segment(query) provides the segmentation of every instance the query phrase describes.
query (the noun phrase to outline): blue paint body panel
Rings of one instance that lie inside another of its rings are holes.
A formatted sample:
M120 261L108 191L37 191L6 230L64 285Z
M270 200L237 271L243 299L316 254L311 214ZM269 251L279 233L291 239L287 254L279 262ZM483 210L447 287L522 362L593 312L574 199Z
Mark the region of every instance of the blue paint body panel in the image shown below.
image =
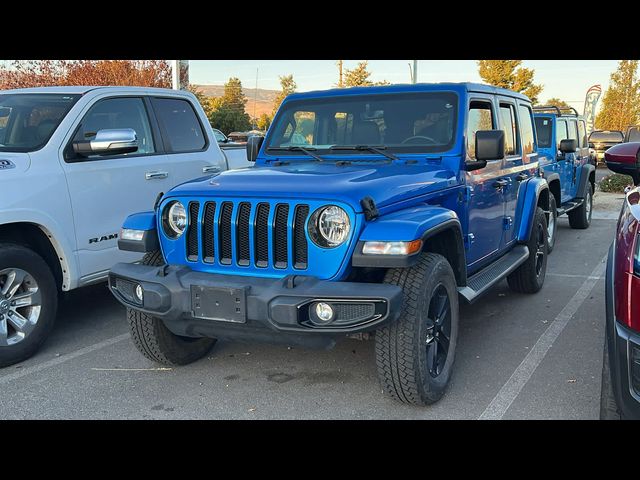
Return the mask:
M123 228L136 230L140 230L147 231L156 229L156 219L155 212L151 211L147 212L144 212L133 214L127 217L123 224Z
M517 240L520 242L526 242L529 238L533 221L538 204L538 200L542 191L548 188L546 181L542 178L536 177L527 181L525 188L524 195L522 195L517 208L519 213L518 216L521 220L517 228Z
M409 241L422 238L427 231L439 225L451 220L458 220L457 214L452 210L438 206L426 205L421 205L392 213L368 223L360 236L360 241Z

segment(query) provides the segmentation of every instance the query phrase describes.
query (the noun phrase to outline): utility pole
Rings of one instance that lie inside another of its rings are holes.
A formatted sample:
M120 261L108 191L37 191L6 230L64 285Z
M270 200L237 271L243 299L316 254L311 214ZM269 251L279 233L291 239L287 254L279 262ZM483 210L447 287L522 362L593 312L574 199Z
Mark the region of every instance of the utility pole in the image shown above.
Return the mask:
M254 130L258 129L257 128L256 110L257 100L258 79L258 75L259 67L257 67L256 70L256 79L254 95L254 113L253 117L254 121L253 122Z
M172 70L172 88L176 90L180 90L180 61L178 60L171 60Z
M343 60L338 60L339 76L338 88L343 88Z
M413 84L417 83L418 62L417 60L413 60L412 82Z

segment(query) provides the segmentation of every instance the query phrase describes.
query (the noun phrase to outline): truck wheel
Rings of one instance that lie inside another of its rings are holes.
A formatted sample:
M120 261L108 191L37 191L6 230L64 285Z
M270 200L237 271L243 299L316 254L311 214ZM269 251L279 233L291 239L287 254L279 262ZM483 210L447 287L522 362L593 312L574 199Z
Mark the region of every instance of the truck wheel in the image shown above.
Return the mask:
M215 343L217 339L184 337L173 334L164 324L162 320L131 308L127 308L127 316L133 341L138 350L147 358L155 362L167 365L184 365L195 361L206 355ZM141 264L158 266L165 264L160 250L146 254L143 258Z
M571 228L578 229L585 229L589 227L591 222L593 201L593 194L591 184L587 182L584 200L583 204L577 208L568 212L569 222Z
M56 317L58 294L53 275L46 262L38 254L26 247L8 243L0 243L0 367L5 367L22 361L32 356L42 345L51 331Z
M605 337L605 341L603 357L603 364L601 388L600 419L603 420L620 420L621 416L615 398L611 378L611 374L609 362L608 345L608 341Z
M404 403L419 405L431 404L442 397L450 380L454 362L458 331L458 295L454 273L448 261L442 255L424 252L416 265L410 268L388 270L384 282L401 286L404 291L404 299L400 318L395 322L377 331L375 337L376 360L379 379L384 390L393 398Z
M513 291L521 293L536 293L542 288L544 281L546 271L547 257L547 229L546 216L543 210L538 206L536 212L534 219L529 240L527 244L530 254L526 261L512 273L507 276L508 285Z
M549 214L547 219L548 243L548 248L547 253L551 253L555 244L557 225L557 209L555 197L551 194L549 197Z

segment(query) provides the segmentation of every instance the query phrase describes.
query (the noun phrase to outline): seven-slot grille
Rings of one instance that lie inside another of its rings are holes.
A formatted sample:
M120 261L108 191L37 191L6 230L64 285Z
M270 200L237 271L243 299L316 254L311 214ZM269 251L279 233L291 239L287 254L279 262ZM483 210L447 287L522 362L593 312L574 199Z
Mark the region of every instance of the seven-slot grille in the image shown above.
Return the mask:
M253 262L256 267L263 268L272 267L278 269L287 269L290 257L294 269L305 270L308 266L308 242L305 230L305 224L311 208L305 204L291 205L287 203L248 202L214 201L199 202L192 201L188 203L189 225L185 235L187 260L194 262L201 261L208 264L248 266ZM289 236L289 220L293 229Z

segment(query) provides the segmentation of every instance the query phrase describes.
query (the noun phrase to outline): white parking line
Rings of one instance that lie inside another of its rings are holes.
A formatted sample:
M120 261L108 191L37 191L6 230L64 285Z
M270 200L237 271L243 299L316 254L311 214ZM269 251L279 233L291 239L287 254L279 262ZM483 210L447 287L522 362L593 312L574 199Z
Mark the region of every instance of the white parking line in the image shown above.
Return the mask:
M606 278L603 276L596 276L572 274L556 273L546 273L546 276L567 277L565 278L581 278L598 280Z
M479 419L501 419L522 390L546 355L555 341L588 296L606 269L606 254L601 261L583 283L578 290L541 336L536 343L480 416Z
M0 376L0 386L23 377L69 361L81 356L109 346L129 338L131 334L128 333L107 339L97 343L39 364L21 370L4 376Z

